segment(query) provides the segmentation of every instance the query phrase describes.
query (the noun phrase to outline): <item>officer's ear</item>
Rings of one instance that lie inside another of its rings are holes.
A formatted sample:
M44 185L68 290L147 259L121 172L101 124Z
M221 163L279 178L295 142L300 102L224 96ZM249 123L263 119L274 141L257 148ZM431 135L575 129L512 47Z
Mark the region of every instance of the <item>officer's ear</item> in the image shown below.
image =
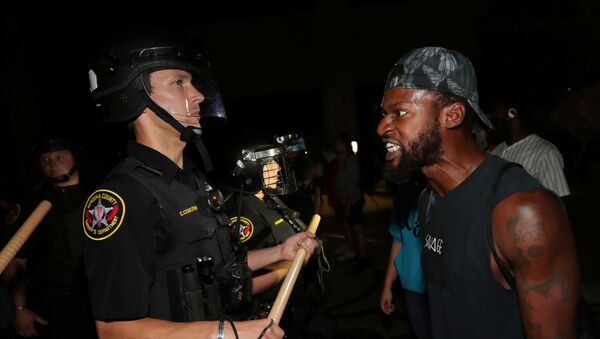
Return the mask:
M464 103L458 101L445 106L442 110L444 127L449 129L453 129L460 126L463 122L465 118L466 114L466 108Z

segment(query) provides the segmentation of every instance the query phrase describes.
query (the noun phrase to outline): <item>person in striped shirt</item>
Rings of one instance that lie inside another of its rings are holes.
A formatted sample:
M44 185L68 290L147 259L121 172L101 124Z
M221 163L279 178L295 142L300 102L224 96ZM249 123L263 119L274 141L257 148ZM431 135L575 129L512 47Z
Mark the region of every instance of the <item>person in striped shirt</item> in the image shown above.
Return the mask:
M500 140L504 140L489 152L509 161L521 164L529 174L535 177L541 184L561 197L567 196L571 193L563 170L564 166L563 158L557 147L549 141L532 132L530 115L532 108L521 98L528 96L521 93L514 95L498 90L492 104L490 117L495 127L494 135Z

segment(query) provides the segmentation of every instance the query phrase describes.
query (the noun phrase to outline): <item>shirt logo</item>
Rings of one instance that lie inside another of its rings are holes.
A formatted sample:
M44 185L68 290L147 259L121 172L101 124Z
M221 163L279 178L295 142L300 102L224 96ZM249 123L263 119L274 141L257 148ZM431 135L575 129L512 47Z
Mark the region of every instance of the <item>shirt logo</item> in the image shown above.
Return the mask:
M84 232L89 239L96 240L103 240L109 237L115 233L121 225L125 215L125 204L122 198L117 194L109 190L101 189L91 194L85 204L82 221Z
M254 230L254 226L251 220L245 217L241 216L240 219L240 225L239 232L240 240L242 243L247 241L252 237ZM237 217L231 217L230 220L229 226L233 228L235 228L235 227L237 223Z
M443 239L439 238L439 239L428 234L425 238L425 243L424 248L426 248L436 253L441 254L442 254Z

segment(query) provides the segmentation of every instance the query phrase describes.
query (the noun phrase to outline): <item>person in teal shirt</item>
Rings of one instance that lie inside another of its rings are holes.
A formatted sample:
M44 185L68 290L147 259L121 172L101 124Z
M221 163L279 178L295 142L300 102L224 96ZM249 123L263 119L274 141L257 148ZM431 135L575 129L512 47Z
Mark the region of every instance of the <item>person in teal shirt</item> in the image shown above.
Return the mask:
M394 204L390 218L389 231L392 236L393 241L390 252L390 258L382 292L380 299L380 307L385 314L390 315L395 311L393 285L398 276L402 286L407 311L412 328L418 339L431 338L431 332L424 276L421 265L421 249L422 245L418 206L419 195L425 186L419 179L400 185L394 198Z

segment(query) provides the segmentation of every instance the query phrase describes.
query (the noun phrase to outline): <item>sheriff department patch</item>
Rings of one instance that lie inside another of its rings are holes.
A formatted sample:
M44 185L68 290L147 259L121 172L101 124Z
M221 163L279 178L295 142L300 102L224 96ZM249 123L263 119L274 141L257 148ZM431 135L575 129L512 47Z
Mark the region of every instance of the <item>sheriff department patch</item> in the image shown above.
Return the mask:
M101 189L91 194L85 204L83 215L83 228L87 237L93 240L103 240L114 234L118 229L122 223L125 213L125 204L122 198L117 194L109 190Z
M240 227L239 231L240 235L240 240L242 243L245 242L251 238L253 234L254 230L254 226L251 220L245 217L241 216L240 219ZM237 219L237 217L232 217L231 219L230 217L230 222L229 226L231 227L235 227Z

